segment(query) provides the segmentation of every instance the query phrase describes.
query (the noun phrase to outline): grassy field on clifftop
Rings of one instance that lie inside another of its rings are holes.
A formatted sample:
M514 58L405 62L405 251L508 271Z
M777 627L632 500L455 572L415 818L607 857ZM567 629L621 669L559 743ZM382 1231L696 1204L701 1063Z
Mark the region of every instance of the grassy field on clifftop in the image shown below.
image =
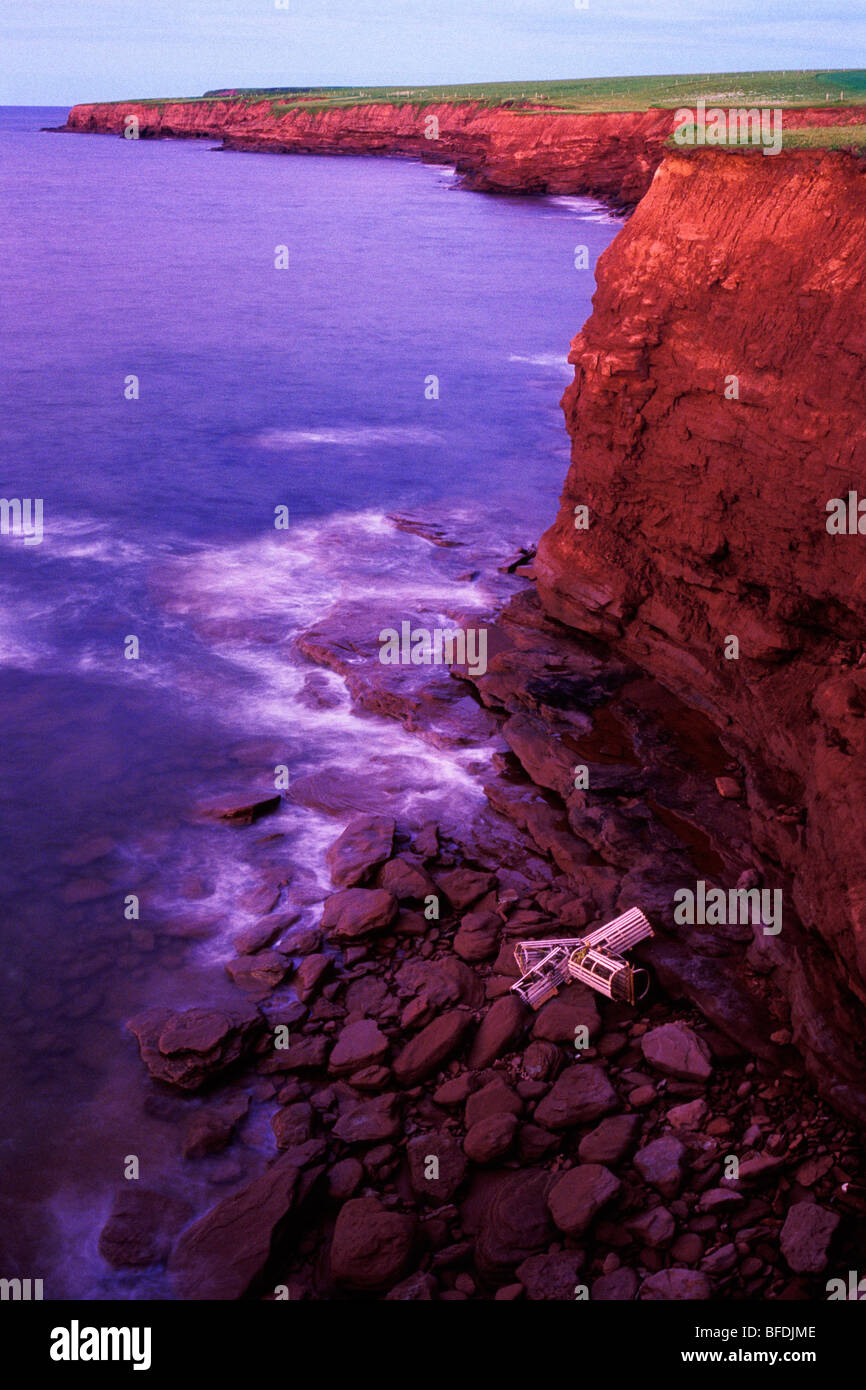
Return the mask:
M710 103L734 106L824 106L866 104L866 70L851 69L838 71L798 70L580 79L576 80L403 87L227 89L207 93L198 101L228 96L253 101L270 100L277 111L299 108L331 109L360 104L412 104L420 106L450 102L479 102L491 106L514 104L571 112L612 112L693 106L701 97Z

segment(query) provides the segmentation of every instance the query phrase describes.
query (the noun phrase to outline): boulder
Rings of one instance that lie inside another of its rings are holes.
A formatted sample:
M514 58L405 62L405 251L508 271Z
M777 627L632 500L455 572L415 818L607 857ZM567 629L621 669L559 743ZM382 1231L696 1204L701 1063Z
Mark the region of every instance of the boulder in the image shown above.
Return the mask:
M615 1175L602 1165L594 1164L579 1164L557 1179L551 1188L548 1197L548 1202L556 1227L569 1235L580 1235L588 1228L601 1209L618 1195L621 1185Z
M616 1164L625 1156L633 1145L641 1126L641 1118L632 1114L607 1117L580 1141L578 1152L581 1162L588 1163Z
M383 930L394 920L398 905L392 895L381 889L350 888L342 892L332 895L325 901L321 924L324 931L333 939L353 941Z
M472 1021L470 1014L459 1010L451 1010L435 1019L405 1045L395 1060L393 1068L395 1076L402 1085L411 1086L438 1070L442 1063L456 1051Z
M526 1019L526 1007L516 995L509 994L495 1001L482 1019L469 1054L469 1066L474 1069L483 1069L510 1048L520 1034Z
M378 1063L386 1054L389 1046L387 1037L382 1033L374 1020L366 1018L344 1026L330 1055L328 1067L331 1073L338 1076L347 1075L361 1068Z
M415 1136L408 1142L407 1149L410 1181L414 1192L424 1200L436 1204L441 1204L449 1202L463 1181L466 1173L466 1159L459 1143L451 1134L441 1132Z
M192 1208L181 1200L128 1182L117 1190L111 1212L100 1234L98 1247L100 1255L115 1268L147 1266L164 1260L168 1257L174 1237L192 1215Z
M359 883L371 869L387 860L392 852L395 823L391 818L373 815L362 815L354 818L327 851L326 858L332 882L341 888L349 888Z
M467 1133L464 1140L464 1152L469 1159L476 1163L483 1164L492 1162L506 1154L513 1144L518 1124L517 1117L506 1112L489 1116L478 1121Z
M641 1039L641 1047L645 1058L655 1069L665 1075L688 1081L706 1082L712 1073L711 1053L706 1044L692 1029L680 1022L663 1024L643 1035Z
M183 1232L171 1256L168 1267L178 1299L232 1301L242 1298L262 1272L283 1232L292 1211L299 1170L283 1156L241 1190L217 1204Z
M137 1039L142 1060L153 1078L187 1091L199 1089L212 1077L224 1070L249 1050L262 1031L265 1019L251 1003L224 1009L193 1008L178 1012L158 1007L149 1009L129 1020L126 1027Z
M780 1247L788 1265L795 1273L820 1273L827 1265L830 1241L841 1219L837 1213L813 1203L799 1202L789 1208L780 1235Z
M604 1069L597 1064L574 1064L566 1069L537 1107L534 1118L539 1125L550 1130L560 1130L597 1119L617 1108L618 1099Z
M405 1273L413 1247L416 1225L414 1218L388 1209L375 1197L362 1197L349 1200L343 1205L338 1215L331 1244L330 1257L331 1275L337 1284L348 1289L360 1291L379 1291L389 1288Z

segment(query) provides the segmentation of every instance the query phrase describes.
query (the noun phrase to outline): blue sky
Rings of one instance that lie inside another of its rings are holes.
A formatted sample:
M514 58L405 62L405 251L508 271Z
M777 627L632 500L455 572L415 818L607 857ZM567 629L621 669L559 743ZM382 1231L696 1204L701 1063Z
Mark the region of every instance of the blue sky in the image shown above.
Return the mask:
M281 0L0 0L0 104L56 104L146 96L193 95L212 87L341 84L376 85L810 67L866 66L866 8L860 0L645 0L589 0L588 10L576 10L574 0L287 0L288 9L277 7Z

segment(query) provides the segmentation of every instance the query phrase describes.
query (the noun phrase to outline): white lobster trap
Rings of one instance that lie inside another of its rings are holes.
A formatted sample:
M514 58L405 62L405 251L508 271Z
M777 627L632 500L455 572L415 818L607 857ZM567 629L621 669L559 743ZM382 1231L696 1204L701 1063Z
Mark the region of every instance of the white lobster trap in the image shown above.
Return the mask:
M515 958L523 976L510 988L536 1010L570 979L577 979L610 998L623 1000L631 1004L644 997L649 987L648 972L625 961L624 953L640 941L653 935L652 927L641 909L634 908L582 938L538 940L519 943L515 948Z

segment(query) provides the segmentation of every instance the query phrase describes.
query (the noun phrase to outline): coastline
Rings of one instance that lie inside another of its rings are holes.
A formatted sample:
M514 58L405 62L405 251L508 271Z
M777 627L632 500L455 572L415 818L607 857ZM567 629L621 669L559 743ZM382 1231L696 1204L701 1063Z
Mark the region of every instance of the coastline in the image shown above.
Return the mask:
M233 978L256 1008L289 973L300 999L284 1016L295 1040L280 1058L255 1015L240 1010L214 1045L188 1048L187 1023L164 1017L141 1025L145 1058L157 1068L217 1049L200 1079L206 1085L245 1054L279 1106L274 1126L282 1156L231 1199L252 1252L232 1284L214 1242L227 1214L220 1204L183 1233L168 1264L181 1297L237 1297L286 1285L291 1297L370 1292L395 1298L566 1297L584 1280L595 1298L820 1297L821 1254L796 1252L784 1232L795 1207L845 1207L840 1184L862 1180L854 1133L811 1101L795 1134L786 1100L802 1091L801 1052L812 1079L852 1123L866 1118L861 1071L846 1041L852 980L827 972L811 920L789 919L781 957L734 933L659 934L642 952L664 989L701 1009L669 1001L626 1015L572 986L533 1019L509 993L511 941L599 921L638 902L665 922L676 887L701 873L737 881L744 873L788 884L802 854L786 856L779 842L755 854L755 749L729 740L732 703L709 705L686 655L700 620L680 643L679 665L667 664L672 620L655 610L636 641L622 641L636 599L611 585L635 528L625 498L635 476L625 468L610 552L574 583L571 509L583 486L587 420L604 434L601 478L615 456L631 461L660 426L652 352L673 325L693 323L677 296L623 322L609 307L621 274L654 245L658 269L669 270L678 239L693 247L718 238L730 200L713 203L723 154L670 158L652 194L663 213L672 182L690 190L674 224L644 202L629 243L615 242L603 259L603 298L572 351L577 380L564 399L576 452L560 520L541 544L542 607L524 590L493 621L502 642L476 691L502 737L499 776L484 787L492 808L463 843L442 847L402 832L348 887L376 895L334 905L333 934L347 944L341 968L320 936L265 938ZM457 156L468 185L490 191L587 192L625 204L653 180L646 153L599 182L589 168L562 170L562 155L519 170L501 148ZM299 650L347 678L353 700L424 734L440 693L383 688L373 651L343 659L339 623L304 635ZM773 178L862 182L852 156L786 154ZM301 1266L271 1264L271 1241L289 1219L304 1229ZM642 1038L672 1026L693 1070L647 1057ZM737 267L737 332L747 330L761 263L753 257ZM595 796L575 799L569 780L575 751L591 766ZM432 882L451 910L432 927L417 910ZM582 1023L593 1044L578 1066L561 1070ZM733 1191L720 1162L736 1139L742 1186ZM811 480L817 494L835 463L831 439ZM696 166L707 181L698 219L689 223ZM423 1167L432 1152L449 1176L434 1191ZM250 129L233 148L283 148ZM200 1123L222 1143L231 1116L215 1114ZM680 707L669 694L684 674L694 707ZM691 1113L674 1121L663 1112L672 1096ZM739 796L719 795L717 776L738 782ZM360 1266L356 1254L360 1231L375 1244ZM807 213L819 227L825 205L817 198ZM796 305L801 287L794 277L784 303ZM501 864L532 863L535 879ZM637 1144L639 1179L625 1161Z

